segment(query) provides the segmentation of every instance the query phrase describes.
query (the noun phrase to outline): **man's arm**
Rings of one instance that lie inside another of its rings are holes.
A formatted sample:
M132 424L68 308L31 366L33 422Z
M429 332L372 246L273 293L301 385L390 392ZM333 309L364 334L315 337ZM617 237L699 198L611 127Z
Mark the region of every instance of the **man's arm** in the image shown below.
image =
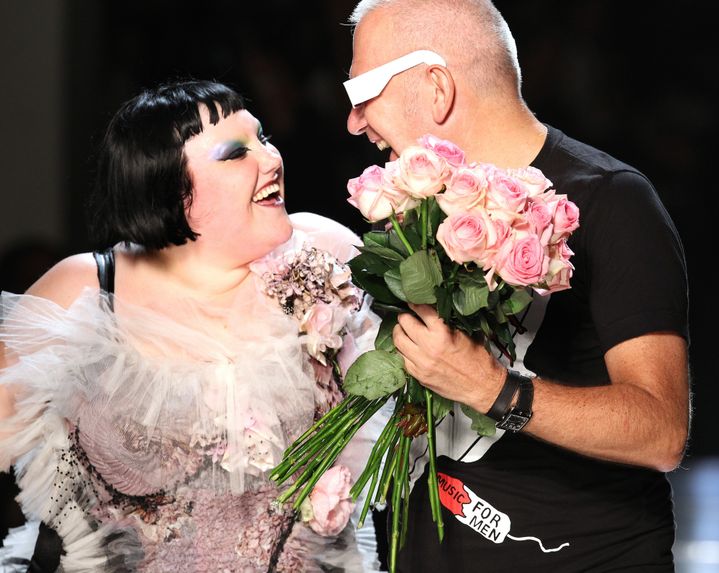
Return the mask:
M606 460L643 466L669 472L681 461L688 433L689 401L687 348L683 338L673 333L651 333L619 343L604 354L611 385L594 387L567 387L547 379L535 378L533 417L523 430L540 439L585 455ZM395 345L404 357L407 370L424 385L443 396L465 404L485 414L497 396L506 376L506 369L480 345L461 332L450 330L430 306L421 305L413 307L420 319L403 314L394 332Z

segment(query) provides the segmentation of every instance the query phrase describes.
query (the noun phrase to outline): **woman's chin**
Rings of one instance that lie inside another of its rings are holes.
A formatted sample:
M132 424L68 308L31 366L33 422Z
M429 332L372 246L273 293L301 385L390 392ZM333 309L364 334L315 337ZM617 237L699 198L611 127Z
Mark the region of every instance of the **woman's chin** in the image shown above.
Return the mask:
M280 220L272 224L271 233L272 231L272 238L270 242L271 246L268 250L268 253L286 242L292 237L293 229L289 218L285 212L285 216Z

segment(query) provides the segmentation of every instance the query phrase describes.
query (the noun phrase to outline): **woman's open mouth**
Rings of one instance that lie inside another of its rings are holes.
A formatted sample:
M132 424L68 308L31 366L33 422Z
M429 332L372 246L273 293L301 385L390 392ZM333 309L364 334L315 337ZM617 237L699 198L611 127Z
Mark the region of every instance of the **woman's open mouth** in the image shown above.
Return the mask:
M278 183L273 183L266 186L257 192L252 198L253 203L263 206L277 206L285 204L280 192L280 187Z

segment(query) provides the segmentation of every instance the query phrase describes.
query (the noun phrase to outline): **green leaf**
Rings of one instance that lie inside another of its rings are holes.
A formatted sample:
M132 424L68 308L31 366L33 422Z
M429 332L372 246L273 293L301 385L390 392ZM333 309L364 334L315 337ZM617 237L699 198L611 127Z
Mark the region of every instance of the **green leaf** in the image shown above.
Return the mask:
M526 289L520 289L514 291L510 297L502 303L501 307L504 313L508 315L516 315L524 309L532 300L532 294Z
M400 262L404 260L405 256L401 254L389 247L385 247L371 242L370 244L359 247L360 253L370 253L388 261Z
M410 254L406 247L393 228L389 233L389 246L396 251L401 253L406 257ZM403 232L413 250L416 251L421 248L421 238L414 227L404 227Z
M388 395L405 385L406 379L406 374L404 370L404 360L400 355L381 350L374 350L362 354L350 367L345 376L343 387L348 394L359 395L372 400Z
M481 436L493 436L496 432L496 425L495 421L485 415L480 413L464 404L461 404L461 410L472 422L471 429L476 431Z
M352 279L355 284L373 297L376 301L391 305L401 304L402 301L393 295L387 286L382 276L377 276L366 271L362 270L356 271L352 268Z
M408 300L402 288L402 280L399 268L394 268L384 272L384 279L387 286L394 296L404 301Z
M371 231L363 234L362 240L365 246L373 244L384 247L389 247L390 245L389 234L385 231Z
M464 316L469 316L475 313L480 309L486 307L489 291L487 286L480 286L474 282L464 282L460 280L459 288L452 293L452 297L454 306L459 313Z
M396 266L396 262L390 261L375 254L367 252L357 255L348 261L348 265L354 274L365 271L371 274L381 276L388 270L394 266Z
M390 304L382 303L376 300L372 301L372 308L378 315L382 316L386 314L394 314L396 315L402 313L409 312L409 309L406 307Z
M442 420L449 412L453 410L453 401L434 393L433 398L433 407L432 409L434 418L436 423Z
M437 300L436 307L438 315L448 324L452 316L452 305L453 307L451 292L443 286L435 288L435 295Z
M469 286L471 285L481 287L486 287L487 285L484 275L481 269L472 265L469 270L466 266L460 269L457 275L457 280L461 286Z
M420 304L432 304L436 302L435 288L442 283L443 278L440 264L436 254L432 251L421 250L416 252L399 265L402 283L402 288L409 302Z
M490 327L486 317L483 312L479 315L480 321L480 328L483 333L487 338L491 338L492 333L492 329Z
M503 344L508 345L513 342L512 333L511 335L509 324L507 323L503 323L494 328L494 330L498 340Z
M500 289L496 288L495 290L489 292L487 305L489 309L493 309L499 304L500 300Z
M441 209L434 196L428 199L428 212L429 216L428 218L429 224L428 233L429 237L434 238L436 235L437 228L446 217L446 214Z
M397 314L389 314L384 317L380 325L375 341L375 349L390 352L394 352L395 348L392 336L393 327L397 324Z
M411 403L416 404L423 404L425 401L425 397L424 388L413 376L408 376L407 391Z

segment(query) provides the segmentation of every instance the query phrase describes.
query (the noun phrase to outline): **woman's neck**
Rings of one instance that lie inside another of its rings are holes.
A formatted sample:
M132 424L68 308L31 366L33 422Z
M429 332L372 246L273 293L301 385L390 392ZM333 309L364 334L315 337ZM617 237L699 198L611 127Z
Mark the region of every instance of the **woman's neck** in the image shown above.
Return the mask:
M246 284L251 273L248 262L242 262L217 252L209 252L196 243L189 243L179 246L170 246L158 251L151 252L129 253L130 265L134 267L137 273L152 275L165 286L168 297L187 297L220 303L233 300L240 289Z

